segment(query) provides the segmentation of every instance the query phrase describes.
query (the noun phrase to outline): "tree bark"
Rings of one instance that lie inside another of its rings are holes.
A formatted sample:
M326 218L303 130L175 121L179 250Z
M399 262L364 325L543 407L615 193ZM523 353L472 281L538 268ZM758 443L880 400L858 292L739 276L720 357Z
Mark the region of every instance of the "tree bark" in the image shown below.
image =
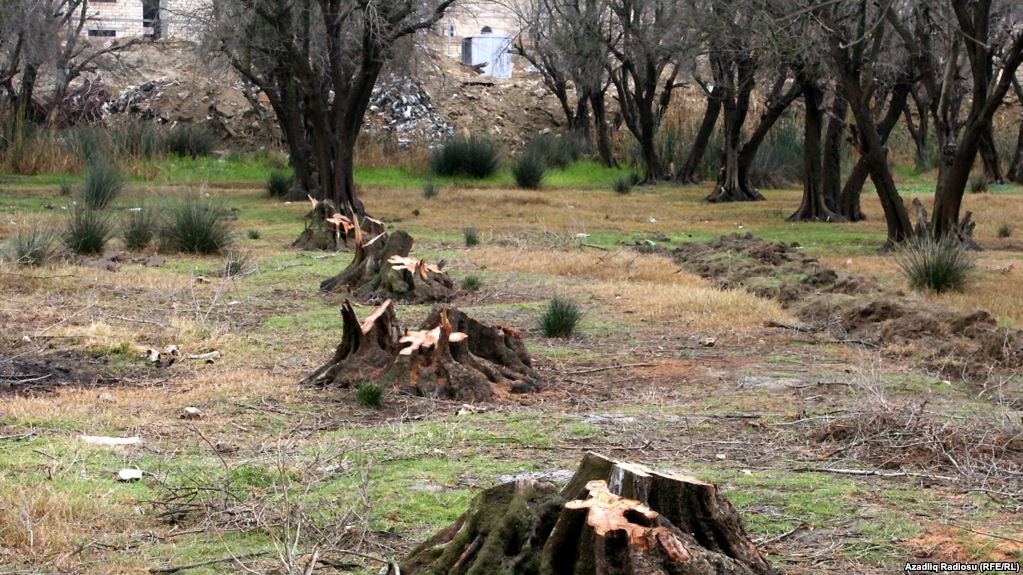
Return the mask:
M979 151L983 162L985 177L989 183L996 184L1002 184L1006 181L1001 171L1000 158L995 143L992 126L988 125L987 129L983 132Z
M609 167L618 167L612 149L609 127L607 120L606 101L606 97L603 89L598 91L591 91L589 95L591 104L598 157L602 165Z
M676 181L685 184L698 184L702 181L699 172L700 165L705 157L707 148L721 112L722 102L714 93L715 88L710 88L707 96L705 113L684 164L674 177Z
M818 221L831 222L844 221L844 218L832 211L826 203L824 192L824 178L822 160L821 134L823 123L823 115L822 110L824 94L814 81L805 78L800 81L805 105L804 138L804 172L803 195L801 204L797 211L788 217L786 221Z
M745 55L730 55L718 54L712 58L712 66L715 71L715 80L719 87L723 87L722 101L723 113L723 147L721 164L716 189L705 199L710 202L756 201L765 199L757 190L744 187L739 175L739 158L742 141L742 129L749 109L750 99L755 83L754 74L756 69L755 62Z
M551 483L524 479L489 489L474 498L466 512L454 524L430 537L401 562L401 571L410 575L478 573L492 575L712 575L771 575L775 572L748 537L737 513L714 485L689 477L659 473L641 465L616 461L588 452L571 480L559 493Z
M753 166L760 148L767 135L795 99L801 95L802 88L798 82L792 82L792 86L786 91L782 92L788 76L784 74L777 79L768 99L767 107L754 131L740 150L738 166L740 184L742 188L759 194L757 187L753 184L752 173Z
M1007 179L1019 184L1023 184L1023 88L1015 77L1013 80L1013 90L1021 107L1018 132L1017 141L1010 167L1006 175Z

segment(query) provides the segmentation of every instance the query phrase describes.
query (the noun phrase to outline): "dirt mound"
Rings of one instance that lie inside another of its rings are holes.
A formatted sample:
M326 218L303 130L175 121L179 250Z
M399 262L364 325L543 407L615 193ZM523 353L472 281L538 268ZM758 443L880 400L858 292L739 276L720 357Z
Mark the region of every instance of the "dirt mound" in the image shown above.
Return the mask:
M103 372L101 366L104 360L85 357L69 353L61 353L49 355L19 354L0 351L0 396L9 395L35 395L52 392L58 388L67 386L86 387L102 387L116 385L120 379Z
M896 354L911 354L924 358L929 366L949 375L966 379L987 373L990 368L1014 369L1023 366L1023 331L1000 327L988 312L977 310L967 312L934 304L904 293L879 286L873 279L824 267L817 258L804 254L799 245L764 241L747 234L725 236L706 244L689 244L674 250L673 256L688 269L727 288L748 290L760 296L776 299L803 321L805 329L828 333L839 340L868 344Z

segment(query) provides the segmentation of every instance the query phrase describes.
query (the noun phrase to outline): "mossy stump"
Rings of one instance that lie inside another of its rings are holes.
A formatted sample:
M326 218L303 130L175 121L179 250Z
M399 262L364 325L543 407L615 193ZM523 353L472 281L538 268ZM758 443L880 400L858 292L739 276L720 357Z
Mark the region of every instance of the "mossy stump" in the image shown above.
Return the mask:
M466 512L453 524L430 537L401 562L401 573L408 575L486 574L491 575L773 575L773 569L749 538L736 511L714 485L689 477L659 473L640 465L620 462L588 452L570 482L559 492L553 484L532 480L522 480L490 488L474 498Z
M331 359L300 382L307 385L353 388L364 382L374 382L407 395L444 398L470 402L490 401L503 395L539 391L543 386L518 335L508 328L487 326L452 308L437 305L419 330L401 330L398 326L392 301L388 299L363 322L359 321L350 302L346 301L342 309L343 328L342 339Z

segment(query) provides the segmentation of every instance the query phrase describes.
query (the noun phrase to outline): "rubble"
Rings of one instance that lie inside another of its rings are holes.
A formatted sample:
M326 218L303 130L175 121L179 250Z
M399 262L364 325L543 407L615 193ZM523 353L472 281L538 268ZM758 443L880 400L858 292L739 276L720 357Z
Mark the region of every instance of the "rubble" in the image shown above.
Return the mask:
M441 141L454 135L454 129L443 115L438 113L422 83L412 78L392 74L384 83L377 85L372 94L370 102L368 124L377 130L383 130L396 137L399 147L408 147L414 143Z

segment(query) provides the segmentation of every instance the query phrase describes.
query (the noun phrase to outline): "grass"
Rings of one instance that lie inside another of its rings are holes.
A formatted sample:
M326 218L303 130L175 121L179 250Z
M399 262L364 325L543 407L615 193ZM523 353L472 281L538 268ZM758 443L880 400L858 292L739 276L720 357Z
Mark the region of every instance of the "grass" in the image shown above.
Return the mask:
M356 393L356 400L359 405L370 407L378 408L382 406L384 394L384 389L382 385L366 382L362 382L357 386Z
M165 211L165 219L160 231L160 238L161 251L182 252L202 254L217 254L233 243L234 239L227 211L217 202L203 199L190 195L169 204Z
M124 179L119 167L115 165L98 160L91 163L86 174L86 178L78 195L79 202L91 209L99 210L108 207L116 198L122 194L124 186Z
M469 274L462 279L461 284L462 289L468 292L476 292L482 287L482 279L477 274Z
M466 227L462 229L463 240L466 247L474 247L480 244L480 233L476 228L470 227Z
M552 338L567 338L575 334L583 314L580 306L574 301L562 296L554 296L549 302L540 319L540 328L545 337Z
M976 258L966 250L957 239L949 236L937 241L927 238L912 240L896 254L896 262L908 280L911 287L916 290L930 290L938 294L950 291L963 292L976 265Z
M438 196L441 190L441 188L436 182L432 181L427 181L423 186L423 197L426 199L432 199Z
M266 184L266 189L269 197L277 199L289 199L292 194L292 177L290 173L278 170L272 170Z
M49 262L53 254L54 235L48 230L44 228L44 224L38 221L32 221L31 223L19 225L7 242L7 258L11 261L20 265L41 266Z
M148 247L155 237L160 225L158 214L154 209L144 206L129 211L120 219L120 236L126 248L133 251L141 251Z
M89 255L102 253L113 232L113 226L110 215L102 211L82 205L75 205L70 208L65 227L63 239L64 245L74 253L82 255Z
M516 183L520 188L527 189L539 189L546 176L547 167L546 160L537 153L531 153L527 152L519 156L515 161L512 170Z
M201 126L182 124L172 128L164 135L163 144L165 149L169 154L181 157L195 158L207 157L211 155L218 139L215 134L208 129Z
M496 173L498 166L498 152L496 144L491 140L483 138L473 137L466 138L455 137L435 148L430 158L430 166L433 173L439 176L463 176L475 179L483 179L491 177Z
M613 190L615 193L623 195L631 193L633 185L633 177L630 175L625 175L616 179L613 184Z
M997 234L997 238L1009 238L1013 232L1013 228L1008 224L1003 223L998 227Z

